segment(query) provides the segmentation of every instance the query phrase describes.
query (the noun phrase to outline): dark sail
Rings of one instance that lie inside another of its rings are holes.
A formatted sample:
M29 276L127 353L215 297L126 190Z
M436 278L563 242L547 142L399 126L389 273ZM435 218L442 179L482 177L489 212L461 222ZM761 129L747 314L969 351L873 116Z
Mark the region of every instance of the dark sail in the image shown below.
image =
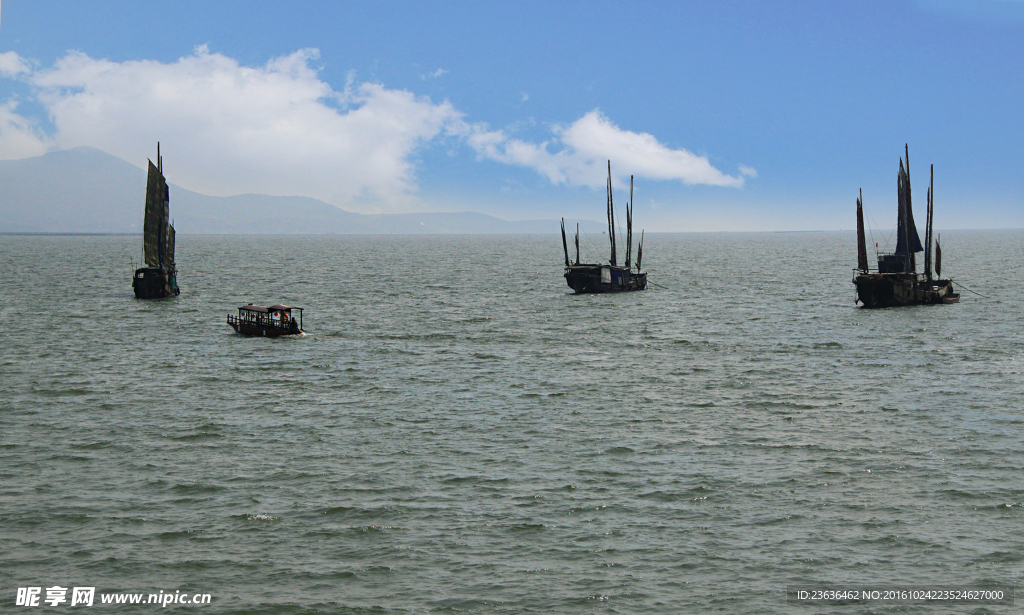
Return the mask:
M863 211L862 192L857 201L857 229L858 251L858 270L868 272L868 265L864 222L863 217Z
M150 160L148 168L144 225L143 231L144 237L144 260L147 267L156 268L163 268L162 257L163 248L166 241L166 231L169 214L169 206L166 198L167 192L166 182L157 167Z
M910 181L908 172L904 168L903 160L901 159L898 180L898 195L900 216L898 220L897 235L897 245L895 253L901 255L906 255L924 251L916 228L912 210ZM913 256L909 259L913 262ZM908 243L911 248L908 250Z
M607 208L609 235L611 251L610 252L610 264L616 266L616 240L614 224L614 212L610 165L610 159L608 165L607 198Z
M176 266L174 258L175 246L175 231L174 227L169 225L167 228L167 233L165 253L165 258L164 260L167 271L176 271Z
M147 183L144 228L144 260L147 267L156 268L170 272L175 270L174 248L174 229L169 223L169 188L160 169L150 161Z
M575 240L576 257L575 264L580 264L580 260L579 237L579 225L577 222L577 227L575 236Z
M565 266L569 268L570 264L567 246L567 242L565 232L564 222L564 218L562 218L561 223L561 230L565 261Z
M633 177L631 174L630 193L630 199L626 206L627 224L627 251L625 261L625 266L628 270L630 267L632 247L632 213L633 191Z
M931 165L931 171L930 184L928 189L927 198L927 206L925 252L925 271L928 281L932 280L932 270L931 266L932 262L932 241L933 201L934 165Z
M935 247L935 262L934 267L936 276L941 276L941 248L938 240L936 240Z
M642 257L642 252L644 232L643 230L642 233L638 248L636 263L637 270L640 271L641 267Z

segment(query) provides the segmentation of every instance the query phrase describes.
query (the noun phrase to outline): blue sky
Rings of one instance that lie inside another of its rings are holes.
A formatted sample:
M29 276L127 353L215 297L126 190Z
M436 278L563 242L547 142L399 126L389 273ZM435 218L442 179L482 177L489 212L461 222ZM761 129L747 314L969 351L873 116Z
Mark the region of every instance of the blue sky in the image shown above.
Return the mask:
M636 175L635 214L638 224L655 231L852 229L857 190L863 188L868 219L883 230L895 226L895 180L904 143L910 143L911 180L923 204L928 164L935 165L937 228L1024 228L1024 113L1024 3L1008 0L851 2L292 2L168 2L8 0L0 5L0 159L16 159L74 146L92 145L142 167L160 139L170 182L215 196L251 192L315 197L359 212L478 211L511 220L566 217L603 219L606 160L611 158L618 204L627 201L629 174Z

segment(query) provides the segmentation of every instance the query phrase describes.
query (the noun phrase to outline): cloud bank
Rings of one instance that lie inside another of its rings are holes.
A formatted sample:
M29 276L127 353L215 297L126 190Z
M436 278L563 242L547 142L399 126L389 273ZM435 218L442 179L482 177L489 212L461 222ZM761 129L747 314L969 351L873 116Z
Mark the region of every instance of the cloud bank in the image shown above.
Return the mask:
M50 127L19 114L17 99L0 103L0 158L24 158L55 149L92 146L142 166L144 159L154 157L156 141L162 142L166 174L171 182L202 193L221 196L248 193L309 196L364 213L415 210L416 155L439 139L452 138L469 146L479 157L533 169L553 183L603 187L607 158L618 172L647 178L717 186L740 186L757 172L744 166L735 177L715 169L706 158L661 144L653 135L622 130L598 111L589 112L570 125L555 127L553 140L533 144L469 122L448 102L434 103L428 98L374 83L355 83L352 76L340 92L321 79L314 65L320 52L307 48L251 68L201 45L192 54L169 63L150 60L114 62L71 51L48 68L38 69L14 52L0 53L0 77L25 82L49 115ZM439 68L431 77L440 77L448 71Z
M604 184L607 161L612 159L613 173L616 168L628 175L660 180L677 180L687 184L739 187L744 184L743 176L755 177L757 172L748 167L741 167L740 176L730 176L713 167L707 157L698 156L684 149L672 149L662 144L651 134L633 132L619 128L596 109L566 127L555 126L553 140L535 144L508 137L503 131L477 130L467 138L470 144L482 157L510 164L520 165L533 169L555 184L600 186Z
M317 50L301 50L258 67L241 66L236 60L198 47L194 54L171 64L145 60L116 63L92 58L79 52L69 53L52 67L31 76L55 128L54 143L59 149L89 145L134 162L154 156L156 140L162 141L167 177L196 191L214 195L254 193L307 195L337 204L360 202L374 211L403 206L415 188L413 164L410 159L414 151L437 136L460 115L447 103L435 104L411 93L368 82L337 91L320 79L310 63L318 58Z

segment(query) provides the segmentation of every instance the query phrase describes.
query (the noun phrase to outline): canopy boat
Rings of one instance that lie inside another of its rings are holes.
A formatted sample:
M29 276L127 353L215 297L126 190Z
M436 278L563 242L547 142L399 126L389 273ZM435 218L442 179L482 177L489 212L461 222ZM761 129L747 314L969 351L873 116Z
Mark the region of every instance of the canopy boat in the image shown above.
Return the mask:
M610 260L608 264L596 263L580 263L578 224L575 238L576 256L575 262L570 262L563 217L561 227L565 264L564 276L568 284L577 294L618 292L644 290L647 285L647 274L641 270L643 231L638 247L634 273L631 264L632 238L632 203L633 181L632 175L630 182L630 199L626 207L627 231L627 249L624 266L617 266L613 197L610 164L610 160L608 164L607 200L608 235L610 242Z
M157 149L157 165L149 160L146 195L144 228L144 267L136 269L132 284L136 299L162 298L180 294L176 278L177 271L174 258L175 246L175 229L169 222L169 189L165 178L162 173L162 160L158 142Z
M283 305L263 306L250 304L238 308L238 316L227 315L227 324L233 327L237 333L248 335L271 337L304 333L302 326L302 316L303 308ZM298 322L292 315L292 310L298 310L299 316Z
M857 201L858 263L853 282L857 287L858 300L864 307L869 308L946 303L953 303L959 301L959 294L953 292L952 281L948 279L941 279L941 249L937 239L935 243L934 276L932 270L932 241L934 164L931 168L930 183L927 196L926 244L922 246L913 217L909 168L909 148L905 145L905 164L901 158L898 176L898 210L897 243L894 254L877 254L878 267L876 271L869 270L864 228L862 192ZM924 251L924 273L918 273L915 254Z

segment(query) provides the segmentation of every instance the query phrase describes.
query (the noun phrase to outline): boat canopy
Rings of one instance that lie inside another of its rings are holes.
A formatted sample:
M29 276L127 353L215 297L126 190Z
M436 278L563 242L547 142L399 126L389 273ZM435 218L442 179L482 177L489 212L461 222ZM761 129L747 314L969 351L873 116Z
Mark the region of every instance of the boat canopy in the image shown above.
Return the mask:
M281 311L289 311L293 309L301 311L304 309L301 308L279 304L268 307L253 304L249 304L238 308L241 311L256 312L261 313L265 313Z

